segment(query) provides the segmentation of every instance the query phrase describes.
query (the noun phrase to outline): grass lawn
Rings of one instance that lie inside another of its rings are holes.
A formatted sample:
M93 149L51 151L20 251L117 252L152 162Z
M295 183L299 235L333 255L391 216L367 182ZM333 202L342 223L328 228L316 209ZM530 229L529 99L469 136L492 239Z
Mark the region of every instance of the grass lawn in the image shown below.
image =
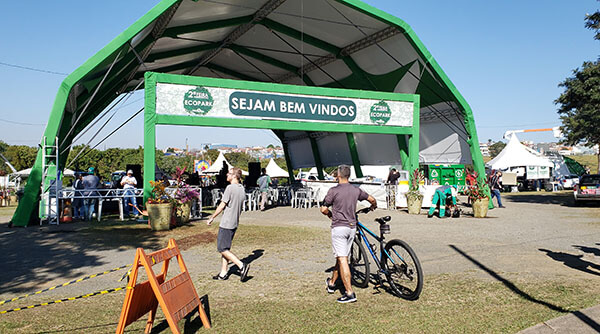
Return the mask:
M328 263L315 255L314 246L329 241L322 229L311 227L242 225L240 229L239 244L268 245L267 254L273 249L281 249L279 253L269 259L265 256L254 264L250 274L257 276L242 284L235 276L225 282L215 282L207 275L190 270L194 284L200 296L208 294L214 332L221 333L328 333L337 332L366 333L513 333L548 319L598 304L600 297L600 284L591 284L589 280L564 277L542 280L511 273L498 273L498 279L493 279L474 271L426 276L422 295L418 301L407 301L393 296L384 290L376 291L371 284L367 289L357 289L358 303L340 305L334 302L338 295L326 294L323 280ZM124 297L124 291L111 294L98 296L0 315L0 333L113 333L116 327ZM217 226L194 224L166 232L152 232L142 223L107 221L83 227L77 234L83 243L94 242L116 247L126 243L129 247L164 244L168 238L175 238L183 249L193 248L199 252L213 252ZM49 299L41 294L17 303L4 305L0 310L39 303ZM152 333L170 333L160 308ZM189 333L206 331L199 328L199 321L196 316L186 327L184 319L179 325ZM145 317L126 328L128 332L141 332L145 324ZM251 249L240 249L241 254L246 254ZM319 263L318 270L313 269L315 261Z
M598 173L598 157L594 155L574 155L568 157L571 158L581 164L581 165L590 167L591 174L592 173Z

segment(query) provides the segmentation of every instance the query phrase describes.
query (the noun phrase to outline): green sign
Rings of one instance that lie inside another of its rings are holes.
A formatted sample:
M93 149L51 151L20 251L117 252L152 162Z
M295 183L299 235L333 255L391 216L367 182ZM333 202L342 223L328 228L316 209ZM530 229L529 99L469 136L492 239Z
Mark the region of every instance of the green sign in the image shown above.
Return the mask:
M201 115L205 115L212 109L214 101L209 91L203 87L199 86L190 90L185 93L183 101L184 109L188 112L194 114Z
M369 116L372 122L379 125L383 125L387 123L390 119L392 114L389 106L386 102L382 100L371 107L370 111Z
M232 93L229 97L229 108L232 113L236 115L247 116L284 118L310 120L333 121L352 122L356 117L356 105L352 100L316 98L301 96L280 95L263 93L241 92L237 91Z

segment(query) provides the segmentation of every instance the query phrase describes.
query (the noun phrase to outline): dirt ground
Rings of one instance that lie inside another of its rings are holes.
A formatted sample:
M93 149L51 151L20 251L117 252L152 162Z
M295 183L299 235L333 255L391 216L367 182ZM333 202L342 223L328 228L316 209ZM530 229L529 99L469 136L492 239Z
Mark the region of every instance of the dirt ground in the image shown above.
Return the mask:
M136 246L150 250L164 247L168 238L175 238L183 251L185 261L199 291L209 290L214 294L264 297L284 295L290 286L280 282L294 282L296 288L308 288L323 282L333 261L329 236L329 221L315 209L296 209L282 207L260 212L244 212L232 251L251 264L250 279L245 283L215 288L211 276L217 273L220 263L215 240L217 226L206 227L204 220L195 221L190 225L166 232L149 232L143 224L101 223L75 223L56 226L33 226L25 228L6 228L10 216L0 210L0 240L6 256L0 263L0 299L5 299L127 264L132 262ZM427 278L447 274L469 274L485 280L500 281L516 278L520 280L549 280L585 282L600 277L600 206L596 204L578 207L573 205L572 192L502 194L505 207L490 210L486 219L473 219L470 207L463 206L463 217L455 219L427 218L425 208L420 215L409 215L404 211L378 210L360 218L368 227L375 229L374 218L385 215L392 216L390 238L399 238L409 243L418 255L426 275L423 293L427 295ZM61 298L124 285L117 280L126 272L120 271L51 291L44 295Z

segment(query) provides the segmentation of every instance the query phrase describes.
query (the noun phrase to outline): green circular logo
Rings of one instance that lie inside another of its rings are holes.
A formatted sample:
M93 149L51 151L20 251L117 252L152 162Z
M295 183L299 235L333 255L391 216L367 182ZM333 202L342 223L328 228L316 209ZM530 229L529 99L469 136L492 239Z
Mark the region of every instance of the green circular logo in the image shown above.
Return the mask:
M369 115L372 122L378 125L382 125L386 124L389 120L391 116L391 110L389 106L385 101L381 100L381 101L375 104L371 107Z
M190 90L185 93L183 103L184 107L187 112L200 115L204 115L212 109L213 105L213 99L211 95L207 89L199 86L195 88Z

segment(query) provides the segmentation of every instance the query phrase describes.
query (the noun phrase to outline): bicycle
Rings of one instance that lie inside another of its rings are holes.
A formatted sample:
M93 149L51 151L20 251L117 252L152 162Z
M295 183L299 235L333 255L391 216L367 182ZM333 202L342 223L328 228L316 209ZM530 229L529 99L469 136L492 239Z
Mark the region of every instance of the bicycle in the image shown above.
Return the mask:
M356 212L357 218L357 231L351 249L349 260L352 278L352 284L361 288L366 288L370 280L370 263L363 242L371 255L378 269L376 277L377 286L383 286L382 273L387 281L391 290L396 296L409 300L415 300L419 298L423 285L423 275L420 263L415 253L407 243L397 238L386 242L384 235L390 233L390 227L387 223L391 220L390 216L376 218L375 221L379 223L380 235L378 236L358 221L358 214L370 212L370 208L365 208ZM379 242L380 251L379 258L376 254L376 243L370 243L367 235Z

